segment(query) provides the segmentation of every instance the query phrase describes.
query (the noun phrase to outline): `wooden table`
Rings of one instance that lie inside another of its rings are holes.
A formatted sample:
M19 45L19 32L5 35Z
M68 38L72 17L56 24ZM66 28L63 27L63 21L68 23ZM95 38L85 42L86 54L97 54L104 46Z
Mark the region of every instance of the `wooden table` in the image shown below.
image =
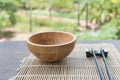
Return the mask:
M1 42L0 45L0 80L7 80L13 76L17 74L17 73L16 69L18 68L20 64L20 60L24 59L23 58L28 56L30 52L29 51L27 48L26 43L25 41L4 41L6 42ZM83 44L90 43L88 44L99 43L111 43L115 45L115 46L118 50L120 53L120 41L118 40L107 40L103 41L78 41L77 44Z

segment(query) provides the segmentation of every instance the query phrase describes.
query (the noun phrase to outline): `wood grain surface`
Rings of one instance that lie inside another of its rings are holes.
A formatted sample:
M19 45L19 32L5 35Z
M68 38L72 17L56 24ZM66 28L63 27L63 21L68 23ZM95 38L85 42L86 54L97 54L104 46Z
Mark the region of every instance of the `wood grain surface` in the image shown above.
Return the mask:
M38 58L43 61L52 62L54 62L59 61L63 59L70 54L74 47L76 39L74 35L70 33L66 32L41 32L43 33L39 33L31 35L27 41L27 44L29 49L33 54L34 55Z

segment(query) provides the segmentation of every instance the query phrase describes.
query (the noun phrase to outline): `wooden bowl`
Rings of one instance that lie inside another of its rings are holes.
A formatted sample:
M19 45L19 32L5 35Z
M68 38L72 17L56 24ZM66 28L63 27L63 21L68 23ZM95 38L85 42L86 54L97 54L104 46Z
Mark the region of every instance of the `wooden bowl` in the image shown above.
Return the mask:
M54 62L59 61L63 59L70 54L73 49L75 44L76 38L73 34L66 32L43 32L41 33L37 33L32 35L28 38L27 43L29 49L32 53L34 55L42 61L50 62Z

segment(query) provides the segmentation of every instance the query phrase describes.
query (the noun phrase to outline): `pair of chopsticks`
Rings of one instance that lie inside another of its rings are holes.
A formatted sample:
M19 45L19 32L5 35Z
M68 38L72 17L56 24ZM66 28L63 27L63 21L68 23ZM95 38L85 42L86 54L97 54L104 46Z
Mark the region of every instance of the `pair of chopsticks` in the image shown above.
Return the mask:
M100 52L103 58L103 59L105 66L106 70L109 80L114 80L111 69L109 66L109 65L105 57L105 53L104 49L100 48ZM91 49L91 50L87 52L90 53L94 56L94 57L96 65L97 66L100 77L101 80L106 80L100 65L96 56L97 52L95 50ZM107 53L108 53L108 52L107 51Z
M114 80L111 69L109 66L109 65L104 55L104 51L101 47L100 51L102 55L105 66L107 73L107 74L109 78L109 80Z

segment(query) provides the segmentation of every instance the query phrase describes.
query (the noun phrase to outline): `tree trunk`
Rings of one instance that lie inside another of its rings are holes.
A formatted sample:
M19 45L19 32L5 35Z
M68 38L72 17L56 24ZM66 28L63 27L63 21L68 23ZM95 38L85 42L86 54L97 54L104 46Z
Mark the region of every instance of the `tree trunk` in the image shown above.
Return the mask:
M85 30L88 26L88 3L86 3L86 25Z
M53 9L49 8L49 14L50 20L52 17L52 10Z
M30 27L29 32L32 32L32 9L31 0L29 2L29 7L30 11L29 16L30 19L29 24L30 22Z
M2 31L0 29L0 40L2 37Z
M78 0L78 2L77 6L78 4L77 9L77 25L80 26L80 22L79 24L80 18L80 8L79 10L80 6L80 1Z

